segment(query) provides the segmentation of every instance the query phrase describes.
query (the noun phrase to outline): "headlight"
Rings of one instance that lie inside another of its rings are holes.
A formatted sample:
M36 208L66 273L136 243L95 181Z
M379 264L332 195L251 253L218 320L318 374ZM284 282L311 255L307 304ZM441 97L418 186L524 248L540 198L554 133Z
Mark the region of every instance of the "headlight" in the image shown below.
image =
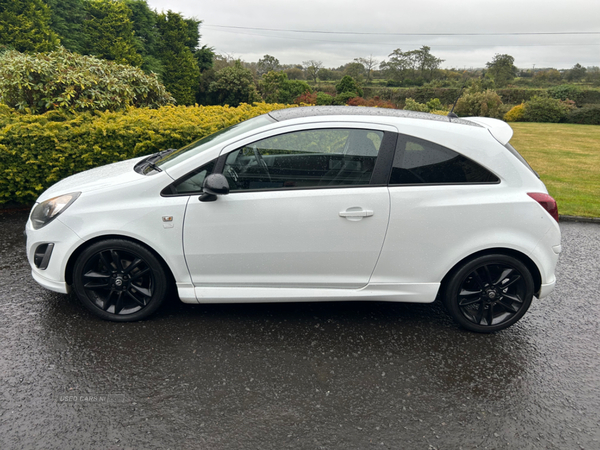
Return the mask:
M31 221L34 229L39 229L51 222L55 218L66 209L78 198L81 193L80 192L76 192L49 199L35 206L31 214Z

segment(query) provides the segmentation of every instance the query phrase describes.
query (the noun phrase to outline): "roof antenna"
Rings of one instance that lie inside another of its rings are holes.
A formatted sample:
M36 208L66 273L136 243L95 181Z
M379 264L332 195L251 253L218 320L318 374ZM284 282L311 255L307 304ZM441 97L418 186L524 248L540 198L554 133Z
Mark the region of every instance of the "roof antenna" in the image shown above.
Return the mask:
M454 118L458 118L458 115L453 112L457 103L461 96L466 84L466 81L462 86L459 92L459 94L454 103L451 110L447 115L448 118L450 119Z

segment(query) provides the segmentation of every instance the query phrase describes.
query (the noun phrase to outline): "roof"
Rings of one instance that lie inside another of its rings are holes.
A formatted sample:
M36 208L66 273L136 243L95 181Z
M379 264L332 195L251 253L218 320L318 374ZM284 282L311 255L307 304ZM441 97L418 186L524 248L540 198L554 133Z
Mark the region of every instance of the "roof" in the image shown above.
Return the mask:
M405 110L400 110L384 108L345 106L312 106L306 107L290 108L272 111L268 114L277 121L282 121L307 117L318 116L338 115L353 116L380 116L427 120L440 122L453 123L478 127L484 126L468 120L432 114Z

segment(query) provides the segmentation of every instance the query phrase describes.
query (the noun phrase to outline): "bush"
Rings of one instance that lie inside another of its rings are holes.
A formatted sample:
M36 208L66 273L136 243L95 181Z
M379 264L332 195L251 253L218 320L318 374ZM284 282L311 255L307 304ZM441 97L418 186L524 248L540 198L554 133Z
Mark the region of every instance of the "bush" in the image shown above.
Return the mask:
M428 111L442 110L443 106L438 98L434 98L427 102L426 101L426 106L428 109Z
M583 94L582 90L578 87L573 85L560 85L548 89L549 96L555 99L564 100L571 100L580 105Z
M569 123L579 124L594 125L600 125L600 106L590 106L572 110L567 116L566 121Z
M545 122L558 123L566 118L571 109L569 106L560 100L544 96L537 96L525 103L523 118L524 121L535 122Z
M342 94L350 92L354 93L354 97L360 97L363 95L363 91L356 81L349 75L345 75L335 87L337 94Z
M70 175L102 165L148 154L167 148L177 148L231 125L272 110L285 108L285 105L260 103L253 106L242 104L237 108L217 106L168 106L157 109L141 108L115 112L107 112L67 114L63 112L53 111L41 115L19 114L0 107L0 204L12 201L25 204L33 202L45 188Z
M209 92L214 93L220 105L228 105L236 107L243 103L252 103L262 100L257 91L252 73L249 69L244 68L240 60L236 60L233 65L224 68L215 73L215 80L209 86Z
M316 105L330 105L333 103L334 99L332 96L326 93L322 92L317 92L316 97Z
M349 100L359 96L354 92L344 92L334 97L333 102L334 105L343 105L347 104Z
M524 89L507 88L503 89L496 89L496 92L500 97L503 103L515 104L519 104L531 99L532 98L537 95L541 95L547 92L543 89Z
M582 90L582 96L580 102L582 105L587 104L600 104L600 90L592 89Z
M521 121L523 120L525 105L523 102L522 104L514 106L514 107L507 112L504 116L504 120L508 122L514 122Z
M63 48L54 52L29 55L13 51L4 52L0 56L0 100L9 106L23 112L43 113L49 110L81 111L102 110L116 111L130 106L141 107L157 107L175 103L173 99L154 75L147 75L140 69L70 52Z
M382 108L395 109L395 105L388 101L382 100L377 96L370 99L366 99L359 97L352 98L348 101L348 105L353 106L360 106L377 107Z
M262 78L259 83L260 90L263 100L269 103L279 103L290 104L294 102L296 98L303 94L305 92L311 90L309 85L305 81L295 80L289 80L287 74L280 72L270 71L262 76Z
M499 95L495 92L489 89L485 91L470 93L463 95L457 102L454 112L460 116L474 116L500 118L502 117L500 107L503 103Z
M297 97L294 101L295 104L300 105L316 105L317 103L317 93L312 93L308 90L301 95Z
M406 98L405 103L404 110L416 111L421 112L427 112L430 110L429 109L426 104L420 103L411 98Z

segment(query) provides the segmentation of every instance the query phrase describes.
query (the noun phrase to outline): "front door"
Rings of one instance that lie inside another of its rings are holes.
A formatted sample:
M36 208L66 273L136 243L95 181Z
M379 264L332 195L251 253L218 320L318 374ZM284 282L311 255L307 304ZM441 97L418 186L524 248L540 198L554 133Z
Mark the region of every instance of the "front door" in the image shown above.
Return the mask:
M217 287L251 286L313 288L358 288L367 284L379 257L388 224L390 206L388 187L372 185L371 178L383 137L382 131L337 128L295 131L248 143L228 153L223 173L229 181L231 192L212 202L200 202L196 196L190 198L185 217L183 241L186 259L195 287Z

